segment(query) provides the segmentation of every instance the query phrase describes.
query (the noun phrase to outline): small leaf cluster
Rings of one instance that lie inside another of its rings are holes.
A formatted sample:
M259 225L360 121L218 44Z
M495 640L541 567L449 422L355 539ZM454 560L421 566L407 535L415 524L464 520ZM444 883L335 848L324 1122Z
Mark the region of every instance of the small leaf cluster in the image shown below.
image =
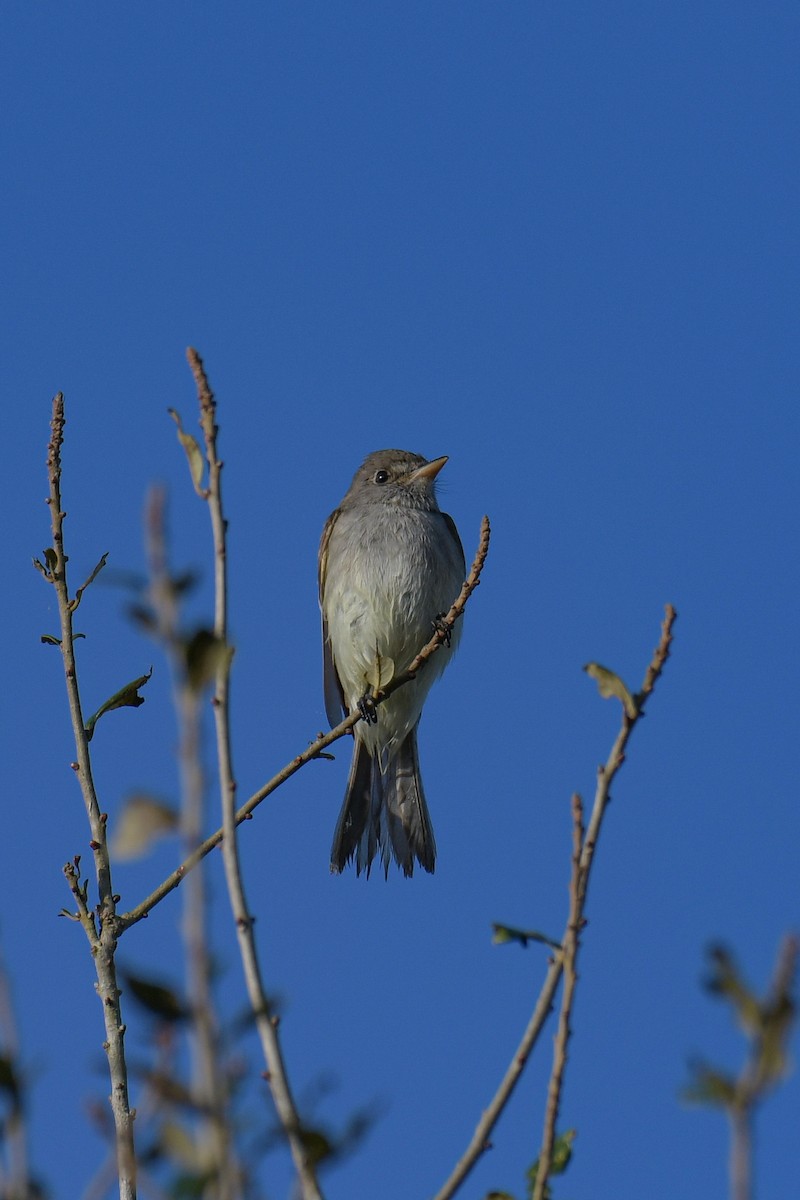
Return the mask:
M573 1128L565 1131L556 1137L553 1146L548 1178L564 1174L572 1158L572 1146L578 1131ZM535 1190L539 1169L538 1157L528 1170L526 1176L525 1200L531 1200ZM504 1191L494 1190L487 1194L485 1200L515 1200L514 1194ZM548 1183L544 1190L544 1200L552 1200L552 1192Z
M788 1071L788 1043L796 1012L796 1003L793 993L798 944L796 939L787 937L772 985L765 996L759 996L746 981L730 951L721 945L712 946L708 952L710 971L705 983L709 993L728 1002L749 1044L748 1058L738 1077L699 1058L690 1063L691 1080L683 1091L683 1098L690 1102L725 1109L731 1116L752 1108Z

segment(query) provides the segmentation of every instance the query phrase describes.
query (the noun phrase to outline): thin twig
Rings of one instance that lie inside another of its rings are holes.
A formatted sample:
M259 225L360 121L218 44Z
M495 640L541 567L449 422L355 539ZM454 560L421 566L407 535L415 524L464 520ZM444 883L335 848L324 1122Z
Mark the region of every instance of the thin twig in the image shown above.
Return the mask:
M89 940L97 978L97 991L102 1004L106 1034L105 1048L112 1086L111 1103L115 1127L120 1200L136 1200L136 1168L133 1126L134 1114L130 1109L124 1045L125 1026L122 1019L114 956L121 927L117 916L106 836L106 814L101 812L93 780L88 740L85 728L77 677L72 619L76 601L69 596L62 525L66 514L62 510L60 485L61 459L65 421L63 393L54 397L48 458L49 498L54 553L46 555L49 569L44 576L53 584L57 598L61 629L60 647L64 666L69 707L78 761L72 764L81 788L90 828L98 895L98 924L89 910L85 890L81 891L75 865L69 863L64 871L78 903L81 922Z
M551 1166L562 1090L567 1061L567 1047L570 1035L570 1022L577 980L576 963L583 920L581 909L581 854L584 835L583 808L580 796L576 792L572 798L573 836L572 870L570 880L570 911L566 934L561 948L564 980L558 1026L554 1046L554 1060L549 1085L542 1142L532 1200L542 1200L546 1194L547 1181Z
M768 993L759 1007L762 1015L762 1026L752 1038L752 1051L736 1082L733 1100L728 1109L731 1132L730 1163L729 1169L732 1200L752 1200L753 1127L756 1109L782 1072L776 1064L785 1052L780 1048L782 1039L788 1039L788 1031L795 1008L792 992L800 948L800 938L789 933L782 940ZM769 1049L765 1044L769 1038Z
M751 1107L737 1108L729 1113L731 1132L730 1159L729 1167L731 1191L731 1200L752 1200L752 1127L753 1111Z
M642 716L646 702L652 692L669 656L672 639L672 631L677 615L675 608L669 603L665 608L665 615L661 628L661 638L646 672L642 688L636 699L636 715L632 717L623 705L622 724L606 763L598 768L596 794L581 856L581 872L582 878L581 903L584 899L589 879L589 873L602 821L609 799L611 783L625 760L625 753L632 730Z
M157 1081L174 1077L177 1071L176 1054L176 1038L159 1036L155 1038L156 1057L152 1072L144 1073L137 1105L137 1132L140 1142L151 1135L156 1143L159 1137L159 1120L168 1101ZM114 1146L84 1188L80 1200L106 1200L111 1185L117 1176ZM141 1198L165 1195L160 1191L154 1191L153 1181L139 1163L137 1182ZM35 1200L32 1196L24 1200Z
M495 1094L480 1119L464 1153L443 1185L435 1195L434 1200L450 1200L462 1185L479 1159L490 1146L491 1133L513 1092L550 1012L553 999L565 965L565 947L570 942L572 928L581 925L588 883L603 816L608 803L610 783L624 761L626 747L633 728L641 717L646 702L652 692L669 654L673 627L677 614L672 605L666 605L660 640L646 673L642 689L637 698L636 714L632 716L623 708L622 726L606 763L598 769L597 785L591 818L582 845L576 891L577 906L571 903L569 918L561 941L562 951L551 962L528 1025ZM537 1183L541 1177L543 1189L547 1178L540 1159Z
M322 1200L314 1161L305 1138L290 1084L278 1033L278 1023L264 984L254 933L254 921L247 903L236 834L235 781L233 772L229 717L229 701L231 654L222 654L218 662L214 700L214 711L224 836L223 859L230 902L236 927L247 990L267 1068L267 1080L281 1125L288 1141L304 1200ZM188 350L188 358L196 380L209 475L207 497L211 521L215 560L215 636L223 646L227 640L227 616L226 523L223 513L221 486L221 462L218 457L216 442L217 433L215 403L200 357L194 350Z
M192 1083L198 1110L207 1114L197 1130L197 1144L210 1149L214 1170L215 1194L223 1200L236 1200L241 1195L240 1174L236 1164L228 1112L227 1091L220 1060L220 1036L212 983L214 968L208 942L208 902L205 873L200 869L191 874L184 899L182 932L186 948L187 995L191 996L193 1069ZM181 779L181 830L185 846L192 852L200 842L204 823L206 784L201 752L201 693L188 676L186 642L180 628L178 592L171 577L168 558L164 489L152 489L147 506L146 532L151 585L151 596L157 634L169 658L172 677L173 699L179 727L179 764Z
M29 1169L26 1122L25 1117L25 1082L20 1064L20 1046L12 994L11 981L4 961L0 956L0 1052L5 1060L6 1079L5 1087L10 1109L5 1121L4 1138L7 1148L7 1171L0 1182L0 1194L6 1200L26 1200L33 1192Z
M399 688L408 683L445 641L451 628L462 615L469 598L478 585L488 550L490 537L490 526L488 518L484 517L481 524L479 543L471 569L458 597L447 614L437 624L437 629L406 671L398 674L375 697L376 706L383 702ZM321 757L325 749L347 734L362 717L360 711L354 711L328 733L321 734L246 801L235 813L235 826L249 819L258 805L306 764ZM210 836L171 873L150 895L120 918L122 927L127 928L148 916L152 909L180 884L185 876L209 853L224 841L224 828L220 828Z

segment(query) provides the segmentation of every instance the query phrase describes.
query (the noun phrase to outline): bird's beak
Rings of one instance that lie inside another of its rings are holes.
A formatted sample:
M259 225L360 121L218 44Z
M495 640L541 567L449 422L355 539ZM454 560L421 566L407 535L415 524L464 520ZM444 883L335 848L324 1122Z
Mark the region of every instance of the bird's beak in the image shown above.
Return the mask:
M448 460L448 456L442 456L424 464L411 473L408 480L413 483L420 480L425 481L433 481Z

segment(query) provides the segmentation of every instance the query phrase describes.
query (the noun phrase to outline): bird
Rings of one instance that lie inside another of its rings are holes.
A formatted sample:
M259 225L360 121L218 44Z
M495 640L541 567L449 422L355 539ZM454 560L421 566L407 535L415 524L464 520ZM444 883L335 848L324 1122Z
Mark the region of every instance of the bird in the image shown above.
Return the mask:
M364 718L353 728L354 746L348 781L332 844L331 871L340 874L354 858L357 874L369 873L378 852L387 879L392 858L407 877L413 876L415 860L429 874L435 870L436 846L419 768L417 732L424 701L455 651L461 636L461 622L417 675L378 706L371 704L372 693L406 670L458 596L465 577L464 551L453 519L439 509L435 491L437 476L448 460L446 455L429 460L413 452L388 449L370 453L356 472L346 495L324 525L319 551L319 598L322 617L324 692L327 717L332 727L358 709Z

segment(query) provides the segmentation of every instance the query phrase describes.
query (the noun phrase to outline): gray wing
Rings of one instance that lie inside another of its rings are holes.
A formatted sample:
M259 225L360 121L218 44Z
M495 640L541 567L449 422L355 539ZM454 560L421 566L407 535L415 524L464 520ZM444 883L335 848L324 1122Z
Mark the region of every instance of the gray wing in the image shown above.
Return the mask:
M338 725L347 713L343 691L334 663L324 608L324 590L327 571L328 549L332 531L341 510L336 509L328 519L323 530L319 551L318 571L319 601L322 615L323 668L324 698L327 717L332 728Z
M462 565L462 573L466 576L466 562L464 554L463 546L454 521L450 515L446 513L441 513L444 519L448 529L457 547Z

